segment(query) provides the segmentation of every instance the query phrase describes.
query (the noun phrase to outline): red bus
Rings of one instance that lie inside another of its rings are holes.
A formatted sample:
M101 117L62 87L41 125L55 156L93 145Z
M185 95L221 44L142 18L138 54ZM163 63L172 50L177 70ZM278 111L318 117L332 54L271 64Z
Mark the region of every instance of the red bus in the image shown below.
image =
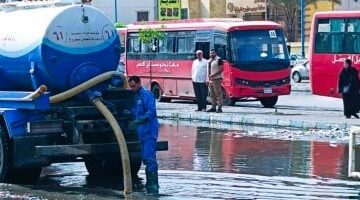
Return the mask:
M320 12L315 14L313 19L310 40L309 58L310 62L310 77L311 89L314 94L318 95L334 97L341 97L337 92L337 88L338 78L346 58L350 58L353 62L353 66L359 69L360 65L360 11L336 11L334 12Z
M126 30L119 30L119 34L126 35L126 72L128 76L137 75L141 77L143 81L153 92L158 100L183 99L195 99L191 77L191 69L196 50L202 50L208 60L210 49L214 48L224 61L223 81L222 86L225 105L233 105L236 101L259 100L264 107L273 107L276 103L279 95L288 95L291 89L290 82L290 75L289 58L282 26L276 23L267 21L244 21L237 19L193 19L162 22L150 22L146 24L136 24L128 25ZM153 41L152 46L139 43L139 29L158 28L164 30L164 38L158 41Z

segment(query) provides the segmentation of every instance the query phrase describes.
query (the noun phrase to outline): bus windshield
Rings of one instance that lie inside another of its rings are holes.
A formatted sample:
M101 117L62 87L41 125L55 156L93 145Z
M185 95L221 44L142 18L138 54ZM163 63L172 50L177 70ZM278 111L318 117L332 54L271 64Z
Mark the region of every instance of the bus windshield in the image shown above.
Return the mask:
M252 71L270 71L282 69L289 67L289 59L286 45L284 36L282 30L276 29L278 30L259 30L239 31L229 32L230 48L230 56L229 61L234 64L234 66L239 68L243 70Z
M341 53L349 53L356 54L360 53L360 18L334 18L330 19L326 18L324 19L318 19L317 21L315 45L315 53L328 53L332 54Z

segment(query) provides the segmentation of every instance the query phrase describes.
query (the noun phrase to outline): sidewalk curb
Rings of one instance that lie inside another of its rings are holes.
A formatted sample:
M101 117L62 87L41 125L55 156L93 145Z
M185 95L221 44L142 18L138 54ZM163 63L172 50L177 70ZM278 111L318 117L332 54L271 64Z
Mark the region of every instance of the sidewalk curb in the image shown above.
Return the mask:
M185 120L196 120L205 121L211 123L224 123L244 125L264 126L283 127L289 127L303 129L336 129L345 130L350 128L351 124L345 123L331 123L311 121L303 120L283 119L280 117L266 117L246 116L242 116L235 114L227 114L210 113L180 112L165 110L158 110L156 115L160 118L166 119Z
M309 93L312 91L310 90L304 89L306 90L302 89L292 89L291 92L300 92Z

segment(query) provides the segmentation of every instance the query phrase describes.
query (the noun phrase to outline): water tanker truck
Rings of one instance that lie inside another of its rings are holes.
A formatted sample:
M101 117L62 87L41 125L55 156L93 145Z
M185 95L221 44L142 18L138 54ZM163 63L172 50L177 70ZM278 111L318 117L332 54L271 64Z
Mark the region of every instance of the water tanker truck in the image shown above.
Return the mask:
M109 18L101 11L93 7L85 5L69 5L30 9L22 9L10 12L0 12L0 182L6 182L29 183L37 180L41 172L42 167L61 162L83 161L90 175L122 175L120 150L113 126L94 103L94 99L100 100L110 112L123 132L130 158L131 173L136 176L141 164L140 153L140 146L137 135L128 131L127 125L132 119L128 111L130 107L134 105L134 96L132 92L119 87L126 82L123 75L114 72L118 65L120 54L120 43L118 35ZM157 150L167 150L167 141L160 141L157 146Z

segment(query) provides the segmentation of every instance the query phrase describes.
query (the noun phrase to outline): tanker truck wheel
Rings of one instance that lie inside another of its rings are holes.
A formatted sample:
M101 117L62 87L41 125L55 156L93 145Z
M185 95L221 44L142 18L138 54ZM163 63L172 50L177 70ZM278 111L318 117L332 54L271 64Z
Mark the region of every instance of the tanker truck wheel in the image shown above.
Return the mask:
M110 176L123 176L122 166L121 163L121 159L102 158L96 157L89 157L85 159L85 165L87 170L89 174L89 176L95 177ZM137 174L140 169L141 165L141 161L139 160L131 160L130 164L131 168L131 174L133 178L136 177Z
M38 180L40 176L42 169L42 168L37 167L35 168L28 168L18 169L14 170L12 177L13 177L11 181L12 183L25 184L35 184Z
M10 181L11 173L12 169L11 162L12 153L9 139L6 132L1 124L0 125L0 182L5 183L9 183Z
M10 140L5 130L1 124L0 127L0 182L5 183L11 183L28 184L32 184L36 183L39 178L41 171L42 168L34 168L14 169L12 166L11 160L13 155L12 154L11 146L10 144Z

